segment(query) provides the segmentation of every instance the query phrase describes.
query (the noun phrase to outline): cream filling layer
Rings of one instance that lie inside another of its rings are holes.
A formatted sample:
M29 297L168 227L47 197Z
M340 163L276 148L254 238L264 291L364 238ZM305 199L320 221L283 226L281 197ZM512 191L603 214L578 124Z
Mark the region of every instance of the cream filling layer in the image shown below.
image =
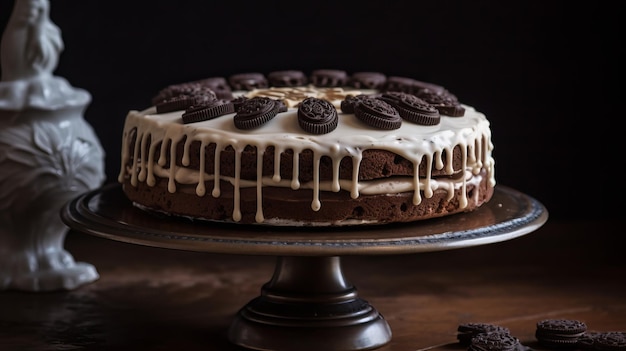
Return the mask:
M384 179L360 181L356 184L359 195L365 195L397 194L405 192L414 191L414 177L399 176L391 179ZM200 175L199 171L178 166L173 172L156 164L153 170L156 177L168 179L172 174L176 183L182 185L195 185L195 193L199 196L206 196L206 188L201 179L205 182L214 180L216 175L208 174ZM432 179L427 182L425 178L419 180L419 189L424 192L427 185L432 189L426 192L431 194L440 189L446 190L450 195L447 200L451 200L453 191L469 184L478 186L483 178L481 175L474 175L469 170L462 175L454 178L444 177ZM354 187L352 180L340 179L338 188L333 181L320 181L317 187L320 191L330 192L351 191ZM277 180L273 177L262 177L261 184L265 187L291 187L292 181L288 179ZM239 179L239 188L251 188L257 186L258 181ZM316 189L316 182L311 181L300 184L299 189ZM233 187L235 183L235 177L220 176L220 180L229 182Z

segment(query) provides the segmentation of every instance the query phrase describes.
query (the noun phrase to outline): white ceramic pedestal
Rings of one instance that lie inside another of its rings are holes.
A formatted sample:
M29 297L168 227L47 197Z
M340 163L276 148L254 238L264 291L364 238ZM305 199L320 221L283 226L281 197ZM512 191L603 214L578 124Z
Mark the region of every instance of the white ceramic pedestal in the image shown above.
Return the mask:
M3 34L0 55L2 66L2 79L0 83L0 290L49 291L75 288L98 279L99 275L93 265L75 261L73 257L63 246L68 229L60 219L60 211L67 202L84 192L100 187L104 181L104 151L92 128L82 117L92 97L87 91L72 87L64 78L53 75L63 44L59 30L49 19L49 0L16 0L12 15Z
M61 220L59 213L65 203L84 192L100 186L104 180L103 160L104 156L101 146L91 127L84 120L82 114L84 105L56 110L30 110L20 111L18 116L11 121L6 110L0 112L0 289L14 289L30 291L44 291L75 288L98 278L98 273L92 265L84 263L75 263L73 256L62 247L68 230Z

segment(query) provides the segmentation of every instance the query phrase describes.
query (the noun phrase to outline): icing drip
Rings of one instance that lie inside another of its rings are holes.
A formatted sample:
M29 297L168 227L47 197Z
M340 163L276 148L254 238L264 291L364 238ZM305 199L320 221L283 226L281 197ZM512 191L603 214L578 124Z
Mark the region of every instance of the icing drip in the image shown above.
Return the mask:
M215 170L214 174L220 174L220 154L217 150L221 150L221 144L217 143L216 145L216 149L214 161L214 170ZM219 180L214 178L214 188L212 194L213 197L217 198L221 195L220 184Z
M360 152L352 158L353 164L352 186L351 191L350 189L351 198L356 199L359 195L359 191L358 186L359 184L358 177L362 155Z
M299 156L298 158L299 153L296 153L295 149L292 151L294 152L293 157L293 163L292 167L293 169L293 173L291 185L291 189L296 190L300 188L299 175Z
M276 148L275 147L274 160L274 173L273 180L276 182L280 182L281 178L280 173L280 160L281 152L277 152Z
M419 205L422 201L421 197L420 192L419 176L418 175L420 162L418 162L420 161L414 162L414 170L413 170L415 175L413 178L413 189L414 193L413 202L414 205Z
M333 169L332 167L333 173L333 185L331 190L334 192L338 192L341 190L339 182L339 177L340 163L338 162L333 162ZM331 150L333 157L337 157L337 155L339 151L339 145L333 145L331 149Z
M466 189L466 181L462 181L462 191L463 197L462 195L459 199L460 204L460 208L464 208L467 206L468 200L467 202ZM467 169L468 153L468 148L463 146L462 151L462 161L463 169Z
M199 196L203 196L206 194L205 179L206 176L205 171L205 167L206 163L201 161L199 171L198 184L196 190L196 194ZM200 152L200 158L201 160L205 160L206 149L206 141L203 140L201 143Z
M320 192L319 185L320 182L319 177L319 170L320 160L319 155L314 155L313 166L314 164L313 181L313 199L311 207L314 211L318 211L321 207L321 203L319 199L319 190Z
M236 150L235 155L235 174L234 185L234 201L233 220L236 222L240 221L242 216L240 208L240 186L241 164L241 154L242 150ZM216 183L219 180L215 179Z
M262 223L264 220L262 209L263 198L262 193L263 181L262 183L263 177L262 173L263 167L263 153L259 152L257 148L257 186L256 184L257 192L257 210L255 218L258 223Z

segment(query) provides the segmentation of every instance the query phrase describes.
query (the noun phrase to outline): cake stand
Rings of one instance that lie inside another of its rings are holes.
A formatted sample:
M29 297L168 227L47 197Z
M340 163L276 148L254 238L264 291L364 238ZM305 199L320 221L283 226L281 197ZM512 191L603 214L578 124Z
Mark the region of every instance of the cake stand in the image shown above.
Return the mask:
M228 339L236 345L255 350L369 350L383 346L391 340L392 332L384 317L370 304L359 296L356 289L343 275L339 257L347 255L373 255L429 252L476 246L509 240L534 231L547 221L548 213L545 207L533 198L506 186L497 185L492 200L474 212L414 223L397 225L306 228L256 225L221 224L148 213L136 207L125 197L119 184L113 183L86 193L71 201L61 210L61 218L72 229L97 236L128 243L163 248L218 253L278 256L272 278L260 288L262 292L239 310L228 331Z

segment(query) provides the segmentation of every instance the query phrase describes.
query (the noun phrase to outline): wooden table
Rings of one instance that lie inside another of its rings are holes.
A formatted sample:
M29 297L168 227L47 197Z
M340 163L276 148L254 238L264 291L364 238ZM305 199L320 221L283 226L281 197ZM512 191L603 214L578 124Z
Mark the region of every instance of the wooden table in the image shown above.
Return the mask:
M623 221L558 221L550 219L545 225L534 232L512 240L481 246L427 253L372 256L344 256L341 261L345 277L357 287L360 296L370 302L387 320L393 333L391 342L376 350L465 350L456 341L456 328L462 322L485 322L505 326L527 346L541 351L534 338L535 322L544 319L561 318L582 320L594 331L626 331L626 262L623 243ZM261 286L271 278L277 257L215 254L156 248L119 242L71 231L66 238L66 247L77 260L92 263L97 267L101 279L75 290L49 293L0 292L0 351L24 350L243 350L228 341L226 333L239 308L258 295Z

